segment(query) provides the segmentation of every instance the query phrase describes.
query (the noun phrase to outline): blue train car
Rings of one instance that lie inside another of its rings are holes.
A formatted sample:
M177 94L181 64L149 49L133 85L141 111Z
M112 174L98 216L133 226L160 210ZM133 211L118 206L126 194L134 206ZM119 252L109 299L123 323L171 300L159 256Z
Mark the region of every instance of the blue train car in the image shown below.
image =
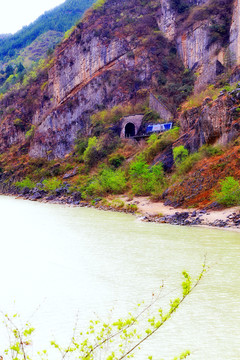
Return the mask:
M147 134L157 132L164 132L169 130L172 129L173 124L172 122L168 122L170 123L156 124L148 125L146 131Z

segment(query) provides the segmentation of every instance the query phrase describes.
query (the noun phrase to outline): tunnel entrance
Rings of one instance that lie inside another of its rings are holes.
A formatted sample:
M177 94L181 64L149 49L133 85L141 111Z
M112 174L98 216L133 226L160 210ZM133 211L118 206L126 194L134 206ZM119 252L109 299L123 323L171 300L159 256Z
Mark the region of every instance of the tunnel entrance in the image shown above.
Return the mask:
M135 125L132 123L127 123L125 127L125 137L127 138L135 136Z

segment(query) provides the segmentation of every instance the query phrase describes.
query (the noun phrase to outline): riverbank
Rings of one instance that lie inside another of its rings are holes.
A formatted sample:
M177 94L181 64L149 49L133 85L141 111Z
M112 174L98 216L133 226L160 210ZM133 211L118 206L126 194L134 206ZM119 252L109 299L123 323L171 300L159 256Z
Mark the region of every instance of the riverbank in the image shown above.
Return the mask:
M191 209L177 208L177 209L170 206L166 206L163 202L153 202L147 197L136 197L129 201L128 201L127 197L122 197L121 199L126 202L136 204L138 207L138 212L142 215L140 220L147 222L166 223L175 225L190 226L199 226L216 227L235 231L240 232L240 207L234 207L216 210L203 209L199 209L195 208Z
M13 190L1 192L2 195L15 196L15 197L33 201L38 201L48 203L62 204L70 206L87 207L95 208L106 211L115 211L133 214L137 216L141 221L184 226L201 226L225 229L240 232L240 207L235 207L224 209L214 210L191 208L193 209L177 208L167 206L162 202L154 202L148 197L135 197L131 199L126 195L118 196L110 196L106 199L95 199L90 202L82 199L80 194L78 193L67 194L67 192L61 192L53 194L46 193L44 190L32 191L23 191L20 193L16 191L16 188L11 189Z

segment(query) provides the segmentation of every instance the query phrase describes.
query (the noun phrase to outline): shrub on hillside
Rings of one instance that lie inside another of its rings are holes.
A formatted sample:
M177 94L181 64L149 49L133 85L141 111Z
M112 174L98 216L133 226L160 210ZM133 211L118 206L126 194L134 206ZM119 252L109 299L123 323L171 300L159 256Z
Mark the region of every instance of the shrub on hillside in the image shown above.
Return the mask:
M129 172L130 178L130 182L133 194L138 195L149 195L153 193L158 193L158 194L162 191L165 181L163 167L161 163L153 166L151 169L141 154L130 165Z
M115 168L116 168L120 167L125 160L125 156L121 154L115 154L111 156L110 155L109 161L110 165L111 165Z
M155 133L154 133L150 135L147 141L148 145L150 145L150 146L154 144L158 139L158 135Z
M112 135L112 134L108 133L98 138L95 136L88 139L88 144L82 156L84 163L88 166L93 166L97 164L100 160L104 158L112 152L114 151L117 146L119 142L119 138Z
M14 183L16 184L14 185L20 189L22 189L26 187L26 188L33 189L35 187L35 183L31 180L30 181L29 177L25 177L22 181Z
M20 129L23 130L24 130L25 126L25 124L23 120L19 118L16 118L13 122L13 123L15 127Z
M158 121L159 119L159 114L156 112L148 108L146 108L144 114L143 123L145 124L150 123L154 123Z
M179 129L180 128L176 127L160 135L160 137L155 134L152 134L149 139L148 142L150 146L148 146L144 153L143 152L145 158L148 162L152 161L156 155L164 150L174 142L179 136Z
M45 179L43 182L44 190L46 190L46 191L54 193L61 185L62 184L61 180L60 180L55 177L54 177L50 179Z
M187 99L187 98L192 92L194 86L195 76L193 72L191 70L187 69L182 69L178 76L173 79L172 80L167 82L165 86L162 87L163 91L162 95L161 95L160 99L162 98L163 101L169 103L169 99L173 99L173 109L177 109L180 104ZM177 56L172 55L171 58L171 66L177 66L177 64L179 60ZM165 101L164 101L164 97L165 97Z
M83 155L88 145L88 140L89 139L85 138L80 137L75 140L75 145L74 149L77 154L81 156Z
M106 0L98 0L93 4L92 8L95 10L101 7L105 4Z
M135 213L136 211L137 213L138 207L136 204L127 204L127 208L126 206L127 211Z
M200 151L204 156L209 157L223 154L223 150L220 145L214 145L216 146L210 145L204 145L200 148L199 152Z
M33 124L30 129L27 131L25 135L25 139L29 141L33 138L35 131L35 127Z
M189 172L196 163L202 158L202 154L198 152L191 154L186 157L181 163L177 164L177 175L183 175Z
M221 204L225 206L229 206L240 205L240 185L239 181L230 176L229 176L219 182L221 188L219 192L215 191L213 196L216 201Z
M211 145L204 145L198 150L200 151L190 154L187 153L189 152L185 149L187 151L181 161L178 161L176 164L177 170L176 175L183 175L189 172L196 163L202 159L206 157L217 156L215 155L220 155L223 153L223 149L218 145L213 146ZM182 156L182 155L185 151L182 149L177 149L180 147L176 147L178 148L173 149L173 155L175 152L175 157L179 155Z
M118 199L114 199L111 203L111 207L115 207L113 208L120 210L118 209L123 209L125 205L124 201L120 199L116 198Z
M98 141L96 137L89 138L88 145L83 153L83 160L86 165L92 166L98 162L98 161L101 157L101 155L98 149L97 148L97 143Z
M119 194L123 193L126 187L126 181L124 172L120 170L115 171L109 168L105 168L94 178L93 178L85 189L86 194L90 196L98 196L106 194L106 193Z
M188 150L182 145L179 146L174 148L173 151L173 156L175 164L177 165L181 163L187 158L188 154Z
M167 147L169 145L173 143L179 136L179 132L180 128L178 127L174 127L174 128L162 134L160 139L161 141L162 147L163 149Z
M170 4L172 9L176 11L180 14L184 12L189 9L189 5L186 0L170 0Z
M105 192L110 192L116 194L123 193L124 190L126 186L126 181L124 172L120 170L113 171L113 170L107 168L102 171L102 172L100 176L100 182Z
M105 109L100 111L96 113L91 116L91 122L93 126L94 130L96 127L104 129L109 127L109 125L113 125L117 123L122 117L130 115L142 113L144 111L144 107L145 105L140 102L139 102L134 105L133 104L117 105L110 109Z

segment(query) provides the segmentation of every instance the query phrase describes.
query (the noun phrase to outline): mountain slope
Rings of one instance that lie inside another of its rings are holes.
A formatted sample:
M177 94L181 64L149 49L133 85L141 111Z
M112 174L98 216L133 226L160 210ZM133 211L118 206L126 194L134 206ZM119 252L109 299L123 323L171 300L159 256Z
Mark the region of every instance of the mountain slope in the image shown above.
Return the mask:
M187 19L197 12L199 17L204 9L204 18L195 24L190 23L187 29L183 27L182 33L177 32L172 41L168 39L168 29L164 37L160 30L167 17L160 2L156 0L146 1L141 0L135 1L131 0L123 1L109 0L105 2L99 2L95 9L88 12L69 37L57 48L56 57L48 72L48 82L44 89L43 100L39 99L41 109L34 109L35 114L32 119L26 116L27 112L23 104L27 102L17 95L18 108L9 115L5 107L3 111L2 118L21 118L25 123L25 131L32 124L36 127L34 136L30 144L30 155L37 157L63 157L73 149L74 141L78 132L87 133L91 123L91 115L104 108L109 108L127 101L135 102L146 100L150 92L154 92L170 109L175 116L177 109L190 93L193 87L194 78L188 69L184 69L183 62L200 72L195 75L196 83L205 80L209 81L216 79L216 67L227 48L221 46L222 42L215 41L209 48L205 47L209 34L209 27L215 20L211 12L211 24L206 24L207 17L212 5L212 0L201 6L193 6L200 1L189 1L191 6ZM22 138L21 130L13 125L12 130L15 139ZM7 148L12 142L12 136L8 140L0 141L1 149ZM172 15L171 1L165 0L169 7L169 11ZM227 0L216 0L223 2L223 8ZM217 25L218 13L215 13ZM192 49L195 51L188 51L188 47Z
M206 191L209 202L214 188L219 186L218 182L222 177L233 176L239 179L237 160L239 143L234 141L240 136L240 84L232 84L240 80L240 61L237 56L239 49L240 27L236 20L240 5L240 0L229 3L225 0L215 0L222 5L213 10L213 0L185 0L189 5L179 27L179 17L172 6L172 0L121 0L99 0L93 8L89 9L83 18L64 41L57 48L51 60L40 68L29 81L11 91L0 99L0 150L3 154L0 161L5 180L8 174L17 176L14 180L28 176L36 182L46 177L59 176L63 180L72 178L85 194L99 196L111 191L104 181L115 174L113 167L123 166L115 180L121 183L121 191L127 188L135 194L159 196L166 184L171 188L165 194L165 198L177 205L186 203L186 198L192 197L189 205L193 205L201 192ZM155 134L147 141L137 142L119 139L120 134L127 137L127 125L132 125L134 115L144 123L136 125L137 134L145 138L144 127L149 122L163 122L161 115L157 115L148 108L152 96L163 107L171 112L172 120L175 126L172 130L159 136ZM194 181L198 176L198 164L203 158L210 167L203 175L215 173L211 162L216 162L218 176L211 176L207 182ZM236 147L228 156L235 156L229 170L222 161L226 148L221 148L221 155L215 145ZM228 14L228 26L222 30L222 16L224 8ZM94 167L101 162L112 167L107 171ZM176 181L169 175L173 170L178 178L175 189L171 182ZM206 157L217 152L221 158L221 163L217 157L209 161ZM159 163L164 164L152 171L148 167ZM132 174L143 169L143 179L138 172L133 181ZM176 156L177 152L184 166L180 168ZM192 173L193 182L182 180ZM146 185L143 180L146 174L150 180ZM204 145L211 146L204 150L198 150ZM213 37L213 25L216 33L221 33ZM158 189L152 184L158 180ZM138 189L135 184L140 176ZM195 94L188 98L193 89ZM141 153L140 157L133 158Z
M29 113L25 108L26 100L16 93L16 97L11 97L8 107L13 100L19 105L11 113L11 117L20 118L26 123L25 130L34 122L36 126L34 145L31 141L32 152L37 156L44 156L49 152L49 156L60 157L71 151L78 131L86 132L90 119L90 115L102 108L111 107L125 101L131 100L136 101L142 97L146 98L150 89L158 91L159 95L167 98L174 111L181 100L186 97L192 85L191 74L185 69L172 44L165 39L158 29L156 16L160 6L159 2L154 0L147 3L140 1L124 1L118 2L111 0L101 6L88 12L83 20L57 50L55 59L48 72L49 81L44 89L43 99L34 99L35 104L37 100L42 104L41 109L33 108L38 113L31 118L25 115ZM45 146L40 149L39 144L43 131L48 128L48 120L54 128L45 134ZM13 125L12 131L16 134L16 138L22 139L21 129ZM1 118L8 117L6 107ZM8 137L11 143L13 137ZM1 145L8 146L0 141ZM179 88L181 94L177 94ZM38 84L41 80L36 80ZM168 64L166 68L166 60Z
M30 44L39 36L51 30L63 33L76 23L81 17L86 9L90 7L94 2L94 0L66 0L65 2L52 10L46 12L30 25L22 28L22 29L13 35L9 35L6 37L0 37L0 61L3 61L7 57L11 58L19 54L19 51L24 48Z
M22 50L20 51L20 55L19 55L22 60L23 65L26 67L30 65L33 61L36 62L38 61L45 56L50 52L52 52L56 45L57 44L62 40L63 34L60 32L49 30L38 37L28 46L27 46Z

